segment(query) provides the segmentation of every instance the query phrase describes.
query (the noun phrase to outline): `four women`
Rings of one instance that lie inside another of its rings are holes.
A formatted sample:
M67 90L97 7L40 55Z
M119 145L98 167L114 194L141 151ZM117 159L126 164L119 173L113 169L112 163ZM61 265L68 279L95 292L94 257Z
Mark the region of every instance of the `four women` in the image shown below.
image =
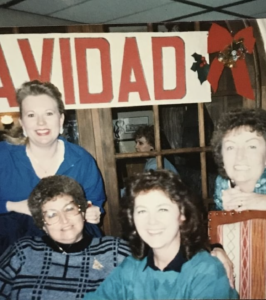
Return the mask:
M27 299L27 295L40 295L40 299L51 299L60 297L81 299L87 291L94 291L107 274L129 254L127 246L123 241L111 238L100 240L92 239L91 236L102 236L99 227L91 225L99 223L105 197L101 175L92 156L79 146L69 143L61 137L64 119L64 107L60 92L52 83L35 81L25 82L17 92L17 99L20 110L20 121L25 137L25 143L14 144L5 142L0 142L0 186L0 253L19 238L26 235L32 235L36 237L21 239L0 258L0 295L6 298ZM220 298L237 298L237 293L230 286L224 269L219 261L208 253L209 248L202 230L200 215L191 196L178 178L176 169L168 160L164 159L164 168L172 171L152 171L157 169L156 158L149 158L143 171L151 171L134 176L127 186L123 212L124 224L123 228L128 236L133 257L127 258L93 294L94 299L107 299L120 298L127 299ZM266 113L262 110L243 110L228 113L220 122L212 140L216 160L225 179L218 177L216 183L215 201L220 209L234 210L255 209L266 209L265 187L266 143ZM143 126L135 133L136 151L154 151L154 126ZM47 236L40 238L43 234L33 223L32 217L39 228L46 232ZM87 200L82 196L82 190L70 176L81 184ZM69 286L65 287L64 268L67 272L67 279ZM113 264L109 252L112 247L116 249L113 253ZM35 267L30 260L35 257L38 263ZM92 269L97 269L98 275L93 275ZM84 226L84 221L91 222L90 226ZM66 176L49 176L61 173ZM100 247L105 247L106 251L99 251ZM31 282L25 286L24 280ZM29 194L36 187L28 200ZM93 295L88 294L87 299Z

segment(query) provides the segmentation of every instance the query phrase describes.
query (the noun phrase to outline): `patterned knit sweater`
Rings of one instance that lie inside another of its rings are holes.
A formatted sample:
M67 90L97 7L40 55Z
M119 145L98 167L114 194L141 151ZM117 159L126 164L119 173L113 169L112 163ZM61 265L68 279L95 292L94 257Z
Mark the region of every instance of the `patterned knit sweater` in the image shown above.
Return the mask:
M129 248L126 242L121 239L112 237L93 238L88 246L84 250L73 253L64 254L53 249L39 237L26 237L21 239L7 250L0 258L0 299L23 300L67 300L82 299L85 294L90 291L94 291L110 272L118 265L130 254Z
M154 270L149 267L145 268L147 264L147 257L140 261L135 259L131 256L125 259L123 263L113 271L110 275L100 286L95 292L89 293L85 296L84 300L111 300L142 299L140 300L149 299L228 299L237 299L238 295L236 291L231 288L223 266L218 260L205 251L201 251L194 256L182 266L181 272L171 271L166 271Z

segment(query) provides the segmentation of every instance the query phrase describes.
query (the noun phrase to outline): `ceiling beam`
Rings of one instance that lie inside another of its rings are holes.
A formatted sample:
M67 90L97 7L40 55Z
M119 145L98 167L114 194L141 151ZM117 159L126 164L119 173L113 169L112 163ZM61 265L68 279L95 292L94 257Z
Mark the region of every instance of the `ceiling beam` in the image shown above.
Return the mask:
M164 20L164 22L168 22L181 20L185 18L193 17L199 15L205 14L211 12L217 12L222 13L240 18L245 19L253 19L253 17L246 15L240 14L226 10L224 9L230 7L248 3L252 2L257 0L245 0L239 1L232 3L215 7L212 7L207 5L196 3L192 1L180 0L172 0L172 1L192 6L197 7L204 9L202 11L189 14L170 19Z
M26 0L9 0L11 1L7 1L7 3L0 5L0 8L9 8L15 5L25 1Z

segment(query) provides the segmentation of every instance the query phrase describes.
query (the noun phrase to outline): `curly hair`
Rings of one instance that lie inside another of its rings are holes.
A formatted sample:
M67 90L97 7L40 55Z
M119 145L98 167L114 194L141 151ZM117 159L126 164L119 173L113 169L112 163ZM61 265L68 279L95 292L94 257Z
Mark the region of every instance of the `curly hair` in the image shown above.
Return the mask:
M187 259L189 259L198 252L204 249L209 250L207 238L204 228L201 214L197 207L194 195L190 194L188 190L180 180L178 176L172 172L167 170L151 170L148 172L140 173L135 175L128 179L125 195L121 204L121 220L124 236L127 236L132 253L135 258L140 259L147 255L148 246L140 237L136 230L133 217L135 198L142 192L148 192L154 190L159 190L169 197L169 199L177 204L180 212L185 216L185 219L180 226L181 245L183 246Z
M55 197L60 196L66 195L71 196L76 204L80 206L82 212L85 212L87 207L87 201L85 197L84 192L82 188L77 181L69 177L62 175L54 175L42 179L33 190L30 195L28 199L28 206L33 218L34 222L39 228L43 228L44 225L42 208L44 204L55 199Z
M222 116L218 122L215 130L212 137L211 143L213 151L214 159L218 167L219 174L225 178L229 178L225 171L224 166L222 152L222 142L225 135L234 129L239 128L243 126L247 127L251 132L255 132L266 140L266 111L262 109L238 109L236 110L230 111L226 113Z
M143 137L145 137L148 144L154 148L155 146L154 128L154 126L152 125L143 125L138 128L134 134L134 140L139 139Z
M50 82L42 82L38 80L32 80L34 81L29 81L22 84L21 88L17 89L16 93L16 97L18 105L19 105L20 117L22 117L22 105L23 101L27 96L31 96L46 95L52 98L56 101L60 115L64 113L64 104L62 99L62 95L58 88Z

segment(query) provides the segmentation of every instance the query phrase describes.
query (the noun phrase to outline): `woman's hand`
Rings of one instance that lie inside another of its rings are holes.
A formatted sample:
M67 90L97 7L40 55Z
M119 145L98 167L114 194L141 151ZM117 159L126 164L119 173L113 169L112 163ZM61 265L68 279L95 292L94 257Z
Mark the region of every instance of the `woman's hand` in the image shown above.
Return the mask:
M234 288L234 266L232 262L229 258L224 250L220 248L215 248L211 251L211 255L217 257L223 265L226 271L227 276L231 287Z
M7 211L11 212L12 211L14 212L26 214L31 216L30 209L29 211L28 204L28 199L17 202L7 201L6 205Z
M242 192L239 187L236 186L235 188L231 188L222 192L222 194L223 206L225 210L233 210L237 211L252 210L266 210L266 195L259 194L251 192L251 193L246 192Z
M92 202L90 201L88 201L88 207L85 214L85 218L87 222L94 224L98 224L100 221L101 211L100 213L100 208L97 206L92 205Z

